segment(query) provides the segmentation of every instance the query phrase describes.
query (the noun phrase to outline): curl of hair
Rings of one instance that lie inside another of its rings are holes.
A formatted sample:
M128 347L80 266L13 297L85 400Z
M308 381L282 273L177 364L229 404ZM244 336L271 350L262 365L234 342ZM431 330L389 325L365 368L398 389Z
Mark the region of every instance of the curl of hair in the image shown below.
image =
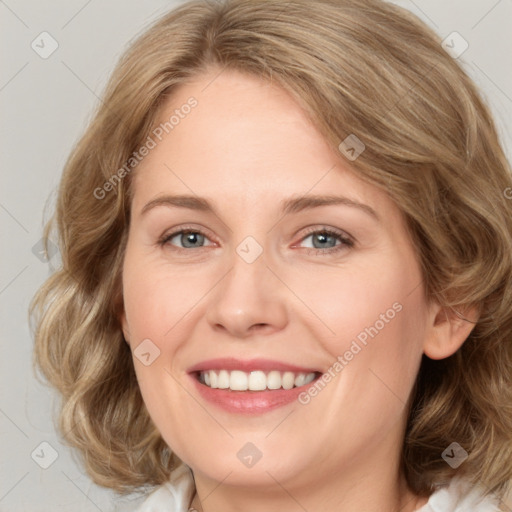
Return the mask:
M121 179L112 178L149 135L160 105L175 89L203 72L228 68L258 76L277 83L293 95L335 150L349 134L355 134L367 148L351 165L362 179L385 190L403 212L422 268L426 297L461 315L467 306L478 305L480 316L467 340L455 354L441 361L424 358L412 393L402 455L402 468L412 491L425 496L457 474L501 496L510 489L512 470L512 203L505 193L512 185L511 173L488 110L461 65L444 52L439 38L406 10L377 0L229 0L221 2L192 1L163 16L133 43L117 65L93 119L67 161L60 186L55 216L45 230L57 229L63 267L47 280L34 299L31 312L35 322L35 364L63 396L59 427L65 439L83 454L87 471L96 483L125 493L140 486L162 484L179 461L168 449L149 417L138 388L129 347L124 341L118 318L122 304L121 271L129 221L132 171ZM470 454L458 469L452 469L440 455L455 440Z

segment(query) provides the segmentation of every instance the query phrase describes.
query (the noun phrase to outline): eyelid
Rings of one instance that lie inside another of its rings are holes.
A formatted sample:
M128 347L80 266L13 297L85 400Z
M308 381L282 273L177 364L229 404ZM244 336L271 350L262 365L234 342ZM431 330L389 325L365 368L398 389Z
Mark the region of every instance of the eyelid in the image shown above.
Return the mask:
M302 237L300 241L303 241L306 237L316 233L321 233L326 232L338 236L342 239L355 243L356 241L354 237L345 231L340 229L331 227L324 225L316 225L309 228L308 227L306 233Z
M321 253L326 254L343 250L355 246L356 240L350 234L340 229L322 225L313 225L306 228L306 233L303 234L298 242L292 246L293 248L304 241L305 239L314 234L323 233L336 237L341 243L333 247L321 248L303 248L308 253L312 252L315 254ZM218 243L208 230L204 228L191 225L181 225L170 229L163 234L158 240L158 245L165 246L171 239L180 234L190 232L197 233L216 243ZM179 252L190 252L193 248L184 248L172 245L173 250ZM195 249L201 249L205 247L199 247Z
M165 245L169 240L183 232L191 232L198 233L204 236L213 242L218 243L218 241L214 235L212 235L210 231L204 228L192 225L179 225L170 229L165 231L163 235L160 236L157 242L160 245ZM190 251L190 249L186 249L174 246L176 250L181 250Z
M301 248L302 251L309 255L318 256L322 255L323 256L330 255L334 256L351 249L355 247L357 241L351 235L344 231L337 228L333 228L325 226L313 226L301 237L298 243L291 247L295 247L306 239L312 235L319 233L324 233L335 238L341 242L332 247L320 248L309 247Z

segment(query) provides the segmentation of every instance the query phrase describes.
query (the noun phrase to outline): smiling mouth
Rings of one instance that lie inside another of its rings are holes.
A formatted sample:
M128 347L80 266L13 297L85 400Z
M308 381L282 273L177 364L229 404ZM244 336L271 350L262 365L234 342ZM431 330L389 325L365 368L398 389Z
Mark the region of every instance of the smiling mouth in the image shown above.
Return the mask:
M283 389L287 390L307 385L317 379L322 374L319 372L312 372L308 373L287 371L279 371L275 370L269 371L258 370L249 372L245 372L240 370L209 370L203 371L195 372L196 379L202 384L212 389L222 389L234 391L267 391Z

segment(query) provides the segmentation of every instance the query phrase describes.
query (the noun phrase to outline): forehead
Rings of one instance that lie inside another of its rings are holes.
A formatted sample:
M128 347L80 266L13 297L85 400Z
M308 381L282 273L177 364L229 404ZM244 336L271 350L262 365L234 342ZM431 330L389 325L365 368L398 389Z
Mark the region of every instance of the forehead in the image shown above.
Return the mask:
M392 207L391 202L383 192L361 180L343 157L332 149L291 95L277 85L253 76L230 70L197 76L192 82L180 86L161 106L155 121L153 131L160 129L161 140L156 139L156 145L138 166L135 175L135 202L140 203L164 192L195 194L212 198L220 203L225 200L231 203L261 205L262 201L275 203L285 197L308 194L326 194L339 193L362 202L379 202L385 207ZM191 97L196 105L192 108L184 108L191 103Z

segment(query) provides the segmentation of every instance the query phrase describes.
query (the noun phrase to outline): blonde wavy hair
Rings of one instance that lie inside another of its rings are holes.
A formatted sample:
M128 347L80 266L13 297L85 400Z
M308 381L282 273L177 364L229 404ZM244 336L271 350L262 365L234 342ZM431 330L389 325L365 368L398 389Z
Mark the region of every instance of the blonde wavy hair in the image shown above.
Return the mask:
M439 37L408 11L378 0L230 0L217 2L191 1L164 15L133 43L117 64L95 115L67 161L61 181L55 215L45 228L47 237L56 229L63 264L39 290L30 308L35 332L35 365L63 397L58 426L65 440L82 453L85 466L94 483L125 493L142 486L163 484L179 462L151 421L139 391L129 346L125 343L119 321L122 304L121 272L130 213L132 172L125 172L114 184L112 178L149 136L161 104L176 88L207 70L229 68L272 80L293 94L334 149L350 134L356 134L367 148L351 165L361 178L385 190L403 212L422 268L426 297L460 314L468 305L477 305L481 314L468 339L454 355L439 361L424 356L412 394L402 454L402 469L413 492L426 496L458 474L502 497L510 488L512 466L512 176L488 109L459 63L444 51ZM458 469L452 469L440 455L455 440L470 454Z

